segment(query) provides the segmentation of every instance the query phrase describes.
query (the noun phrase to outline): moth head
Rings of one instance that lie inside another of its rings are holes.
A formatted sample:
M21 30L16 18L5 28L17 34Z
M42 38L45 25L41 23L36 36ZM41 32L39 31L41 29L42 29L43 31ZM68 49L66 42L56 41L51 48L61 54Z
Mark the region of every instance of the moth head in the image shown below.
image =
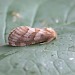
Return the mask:
M52 28L45 28L45 29L50 36L55 39L56 37L57 39L57 34L55 30Z

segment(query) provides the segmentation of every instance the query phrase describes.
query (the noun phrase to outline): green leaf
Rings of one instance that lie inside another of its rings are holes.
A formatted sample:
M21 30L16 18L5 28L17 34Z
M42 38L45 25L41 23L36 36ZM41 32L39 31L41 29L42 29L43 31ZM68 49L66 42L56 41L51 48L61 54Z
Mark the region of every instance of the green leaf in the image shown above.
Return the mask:
M0 75L75 75L75 0L0 0L0 36ZM38 44L22 47L12 47L7 45L8 43L8 36L10 32L13 28L17 27L20 26L24 26L37 27L42 28L46 27L50 27L54 28L58 35L58 37L57 39L53 41L48 44L46 44L42 45Z

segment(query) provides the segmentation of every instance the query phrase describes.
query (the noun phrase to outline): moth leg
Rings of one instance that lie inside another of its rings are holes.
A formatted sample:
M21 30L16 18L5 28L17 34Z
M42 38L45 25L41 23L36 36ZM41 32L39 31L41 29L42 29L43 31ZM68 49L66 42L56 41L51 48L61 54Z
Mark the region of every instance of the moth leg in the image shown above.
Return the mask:
M39 44L47 44L53 40L55 38L52 38L48 40L45 42Z
M47 44L49 42L42 42L44 43L39 43L42 44Z

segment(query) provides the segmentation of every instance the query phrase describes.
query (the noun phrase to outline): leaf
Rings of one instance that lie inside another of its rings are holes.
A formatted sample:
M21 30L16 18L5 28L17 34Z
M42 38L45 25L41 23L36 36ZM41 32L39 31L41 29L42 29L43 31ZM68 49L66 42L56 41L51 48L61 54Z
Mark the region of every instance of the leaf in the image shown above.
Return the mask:
M1 9L0 16L0 38L1 36L0 43L0 75L36 75L75 75L75 0L0 0L0 11ZM58 37L57 39L53 41L48 44L46 44L42 45L38 44L22 47L12 47L7 45L8 43L8 36L10 32L13 28L17 27L19 26L27 26L43 28L46 27L51 27L55 29L58 35Z

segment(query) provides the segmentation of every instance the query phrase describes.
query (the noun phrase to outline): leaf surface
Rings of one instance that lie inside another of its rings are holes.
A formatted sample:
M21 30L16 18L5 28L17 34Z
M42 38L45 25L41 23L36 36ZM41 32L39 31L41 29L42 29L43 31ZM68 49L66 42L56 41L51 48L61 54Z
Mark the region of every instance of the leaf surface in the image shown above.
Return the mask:
M75 0L0 0L0 36L1 37L0 42L0 75L36 75L75 75ZM38 44L22 47L12 47L7 45L8 43L8 36L10 32L13 28L17 27L19 26L26 26L43 28L46 27L50 27L54 28L58 35L58 37L57 39L53 41L48 44L46 44L42 45ZM18 17L17 15L18 13Z

